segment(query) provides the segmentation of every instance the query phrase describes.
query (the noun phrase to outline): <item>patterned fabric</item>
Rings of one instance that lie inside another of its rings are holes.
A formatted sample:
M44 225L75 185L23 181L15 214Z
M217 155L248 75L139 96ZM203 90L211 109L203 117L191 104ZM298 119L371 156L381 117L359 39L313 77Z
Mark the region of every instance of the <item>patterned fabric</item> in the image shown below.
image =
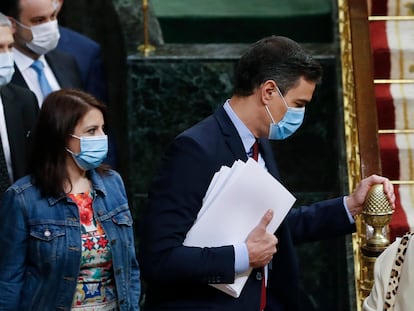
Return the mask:
M99 222L94 219L92 204L93 198L93 193L87 192L88 193L69 194L69 197L77 204L80 216L82 239L82 251L80 271L75 294L72 305L72 310L83 311L113 311L118 310L116 298L116 291L112 267L112 257L110 245L102 228Z
M399 282L401 275L401 271L404 264L405 255L409 244L410 239L414 234L414 233L406 233L401 239L395 258L389 281L388 286L387 292L385 296L384 307L384 311L390 311L394 310L395 300L397 294Z

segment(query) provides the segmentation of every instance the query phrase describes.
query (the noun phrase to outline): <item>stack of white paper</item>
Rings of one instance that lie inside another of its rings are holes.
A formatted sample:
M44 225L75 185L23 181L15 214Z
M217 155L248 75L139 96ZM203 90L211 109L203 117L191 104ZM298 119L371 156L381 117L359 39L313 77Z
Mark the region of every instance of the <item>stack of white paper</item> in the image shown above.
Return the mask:
M209 247L216 247L243 243L252 229L258 225L265 212L271 208L274 212L274 216L267 228L268 232L274 233L296 200L291 193L253 159L249 158L247 162L239 160L234 163L231 168L223 166L214 176L203 200L203 205L194 224L188 233L184 242L184 246ZM234 297L238 297L251 271L250 270L241 275L237 275L233 284L217 284L211 285Z

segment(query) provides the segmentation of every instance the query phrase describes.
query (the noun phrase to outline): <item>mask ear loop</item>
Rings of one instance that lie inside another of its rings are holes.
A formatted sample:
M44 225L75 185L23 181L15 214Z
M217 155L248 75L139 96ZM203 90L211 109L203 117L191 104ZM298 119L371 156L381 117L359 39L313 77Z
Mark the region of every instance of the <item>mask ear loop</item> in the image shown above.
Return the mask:
M289 109L289 107L285 99L280 90L278 86L276 86L276 89L278 93L282 99L287 108Z
M14 19L15 23L19 26L27 30L31 30L31 27L29 26L27 26L20 22L16 19Z
M273 118L271 113L270 112L269 107L268 109L268 105L265 105L265 109L266 109L272 121L272 123L276 124L274 123L276 123Z
M66 149L65 147L66 151L73 155L77 155L77 154L73 152L68 148L66 146ZM80 140L80 137L73 134L70 134L71 137L76 138L79 140Z

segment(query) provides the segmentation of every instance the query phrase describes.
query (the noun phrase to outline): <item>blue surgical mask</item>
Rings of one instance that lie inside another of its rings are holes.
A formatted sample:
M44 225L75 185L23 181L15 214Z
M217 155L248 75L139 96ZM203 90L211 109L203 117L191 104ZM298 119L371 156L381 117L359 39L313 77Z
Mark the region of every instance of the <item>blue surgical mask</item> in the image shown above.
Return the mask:
M286 102L278 87L277 86L277 90L287 108L287 110L283 118L277 123L274 120L267 105L265 107L272 121L270 125L268 138L272 140L282 140L290 136L299 128L303 121L305 112L305 107L289 107Z
M5 53L0 53L0 86L2 86L8 84L11 80L14 73L14 56L13 52L3 52Z
M75 161L80 168L84 170L88 170L96 168L100 165L107 156L108 148L108 140L106 135L96 136L84 136L80 137L73 135L71 136L80 140L80 151L77 155L67 148L66 149L72 156Z

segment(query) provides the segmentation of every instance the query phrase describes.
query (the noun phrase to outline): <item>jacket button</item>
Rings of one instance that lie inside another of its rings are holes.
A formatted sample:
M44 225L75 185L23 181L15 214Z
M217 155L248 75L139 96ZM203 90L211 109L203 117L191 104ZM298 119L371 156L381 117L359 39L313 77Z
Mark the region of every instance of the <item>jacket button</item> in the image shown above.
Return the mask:
M98 215L101 216L105 213L101 210L99 212L98 210Z
M44 232L44 236L47 237L48 237L52 234L51 233L47 228Z
M262 280L262 276L263 277L261 272L257 272L256 275L256 280L260 280L258 281Z
M116 244L116 240L114 239L115 240L111 240L111 245L115 245Z

